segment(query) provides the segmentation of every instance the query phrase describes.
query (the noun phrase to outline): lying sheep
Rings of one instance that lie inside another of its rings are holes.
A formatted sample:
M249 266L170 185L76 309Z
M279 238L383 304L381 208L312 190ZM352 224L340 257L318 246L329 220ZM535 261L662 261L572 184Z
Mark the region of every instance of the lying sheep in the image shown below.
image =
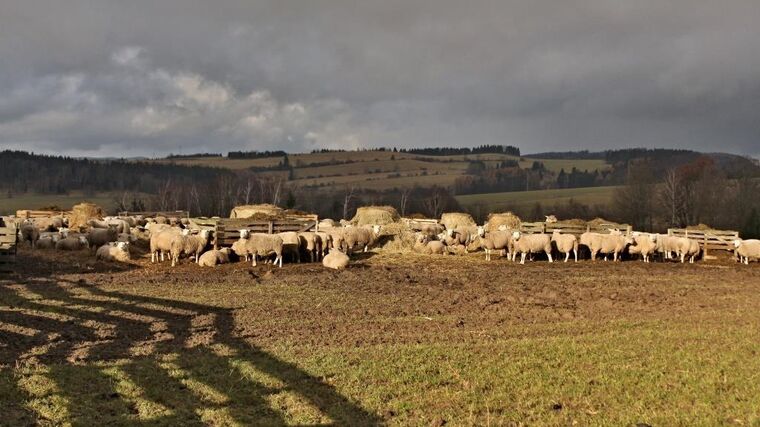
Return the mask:
M111 261L126 262L131 259L128 242L111 242L98 248L96 252L96 260Z
M432 240L428 235L422 234L418 234L415 240L415 244L413 246L413 251L423 254L437 254L441 255L447 253L447 249L446 245L442 242L438 240Z
M56 250L71 251L79 251L88 248L89 243L86 236L81 235L76 237L72 236L67 237L60 240L56 242L55 246Z
M228 248L224 248L216 250L213 249L204 253L199 257L198 264L202 267L213 267L217 265L222 264L229 263L232 249Z
M275 255L274 263L277 264L279 260L279 267L282 268L282 263L283 241L281 237L277 235L272 235L261 233L251 233L246 240L246 252L252 255L253 259L252 265L257 267L257 259L259 256L264 257L268 257L273 254Z
M181 234L174 236L170 243L171 265L173 268L179 261L180 256L184 254L189 257L193 257L194 262L198 263L199 257L209 242L210 230L202 229L198 235L191 235L189 229L183 229Z
M294 232L282 232L277 235L282 239L283 243L283 255L290 255L293 262L300 263L300 239L298 233Z
M527 255L533 253L538 253L543 252L547 255L549 262L553 262L551 253L552 249L551 244L551 237L547 234L523 234L518 231L515 231L512 238L514 242L514 251L512 255L512 260L515 261L517 252L521 254L521 264L524 264Z
M40 237L40 232L33 222L29 220L25 220L21 225L19 231L22 242L29 242L31 248L34 249L36 248L36 244Z
M322 251L322 242L321 238L317 233L313 232L302 232L297 234L300 242L300 248L304 250L308 253L310 258L310 262L314 262L314 261L319 259Z
M514 249L512 238L512 234L508 231L494 231L487 233L483 232L482 236L478 235L467 247L467 252L472 252L478 249L484 249L486 256L486 261L491 261L491 253L494 251L500 251L503 255L504 251L510 259Z
M650 258L657 250L658 234L653 234L634 232L632 236L633 238L633 244L627 248L630 254L640 254L645 263L650 263Z
M151 256L151 262L157 262L160 254L160 261L164 262L164 254L171 254L171 244L173 239L181 233L181 230L174 228L167 228L162 231L154 232L156 233L151 232L149 244Z
M565 258L564 262L567 262L569 259L571 251L573 252L574 256L575 262L578 262L578 240L576 236L571 234L561 234L559 230L554 230L551 237L551 240L555 245L558 251L565 254ZM547 223L549 218L547 217Z
M739 262L741 262L748 265L751 257L756 260L760 260L760 240L752 239L744 240L740 240L738 239L734 241L735 253L739 258Z
M349 257L341 251L337 250L332 250L322 259L323 266L334 269L345 269L348 265L350 261Z
M90 228L87 234L87 240L89 244L90 249L95 249L100 247L108 243L117 241L118 235L116 227L109 227L104 229L98 228Z
M351 227L345 228L342 234L346 245L348 255L350 255L355 247L363 248L363 252L367 252L369 247L373 245L377 241L381 228L378 224L373 226Z

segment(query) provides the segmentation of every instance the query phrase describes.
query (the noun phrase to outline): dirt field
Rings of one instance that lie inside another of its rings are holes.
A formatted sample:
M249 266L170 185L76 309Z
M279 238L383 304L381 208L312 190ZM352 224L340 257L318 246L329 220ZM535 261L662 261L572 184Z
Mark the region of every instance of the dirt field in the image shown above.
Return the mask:
M316 264L287 265L282 269L235 264L204 270L186 263L175 269L139 261L127 267L97 262L87 255L22 250L17 273L0 277L0 392L3 425L208 424L430 424L671 425L759 424L760 417L760 265L741 266L725 260L693 265L595 262L514 265L502 259L486 263L480 255L449 257L368 253L343 272L328 271Z

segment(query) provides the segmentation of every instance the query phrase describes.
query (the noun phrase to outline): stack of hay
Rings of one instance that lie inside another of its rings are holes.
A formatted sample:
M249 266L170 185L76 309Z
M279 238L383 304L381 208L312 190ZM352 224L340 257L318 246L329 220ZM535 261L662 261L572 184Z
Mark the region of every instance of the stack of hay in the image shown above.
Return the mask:
M81 229L86 227L87 222L91 219L103 219L103 209L94 204L85 202L73 206L71 215L69 219L69 229Z
M440 223L446 227L446 229L453 229L459 227L476 226L476 223L471 215L466 213L452 212L454 213L444 213L442 214Z
M504 225L511 230L516 230L520 228L521 220L519 217L511 212L507 212L503 213L495 213L489 214L488 219L485 226L485 231L494 231L498 230L500 226Z
M400 220L400 216L396 210L396 209L390 206L368 206L358 208L355 216L350 222L354 225L360 226L367 225L386 225L395 223Z
M261 204L257 205L244 205L233 208L230 215L230 218L239 218L259 220L263 220L263 221L282 218L284 215L284 210L277 206L270 204Z
M415 243L416 235L415 231L402 222L397 222L381 226L380 237L378 241L378 245L381 249L396 252L411 252Z

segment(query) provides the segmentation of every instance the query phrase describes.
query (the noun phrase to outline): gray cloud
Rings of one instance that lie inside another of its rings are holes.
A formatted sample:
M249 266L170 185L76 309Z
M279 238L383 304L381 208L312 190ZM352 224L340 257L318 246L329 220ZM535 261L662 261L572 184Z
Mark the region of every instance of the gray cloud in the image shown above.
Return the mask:
M705 1L690 0L618 2L600 1L402 1L366 2L342 1L129 1L31 1L4 3L0 26L0 146L83 155L146 155L182 152L285 148L294 152L324 147L467 145L502 143L518 145L526 152L574 149L599 149L634 146L691 148L706 151L727 151L758 156L760 152L760 84L759 3L754 0Z

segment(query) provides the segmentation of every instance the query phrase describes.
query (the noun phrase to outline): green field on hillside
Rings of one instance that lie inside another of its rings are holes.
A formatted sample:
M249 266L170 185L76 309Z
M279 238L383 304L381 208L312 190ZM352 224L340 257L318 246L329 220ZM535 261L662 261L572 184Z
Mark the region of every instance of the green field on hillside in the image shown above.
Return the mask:
M34 194L21 194L8 198L7 194L0 195L0 215L14 214L17 210L26 209L36 210L44 207L57 206L65 210L69 209L74 205L83 202L89 202L94 203L109 211L115 207L115 200L113 195L108 193L99 193L93 196L85 196L80 192L74 192L64 195Z
M515 209L523 209L531 206L538 202L545 206L567 203L570 199L588 205L605 204L610 202L615 191L622 187L616 186L609 186L605 187L589 187L565 189L556 189L518 192L488 193L456 196L457 201L465 208L472 208L476 206L482 206L491 212Z

